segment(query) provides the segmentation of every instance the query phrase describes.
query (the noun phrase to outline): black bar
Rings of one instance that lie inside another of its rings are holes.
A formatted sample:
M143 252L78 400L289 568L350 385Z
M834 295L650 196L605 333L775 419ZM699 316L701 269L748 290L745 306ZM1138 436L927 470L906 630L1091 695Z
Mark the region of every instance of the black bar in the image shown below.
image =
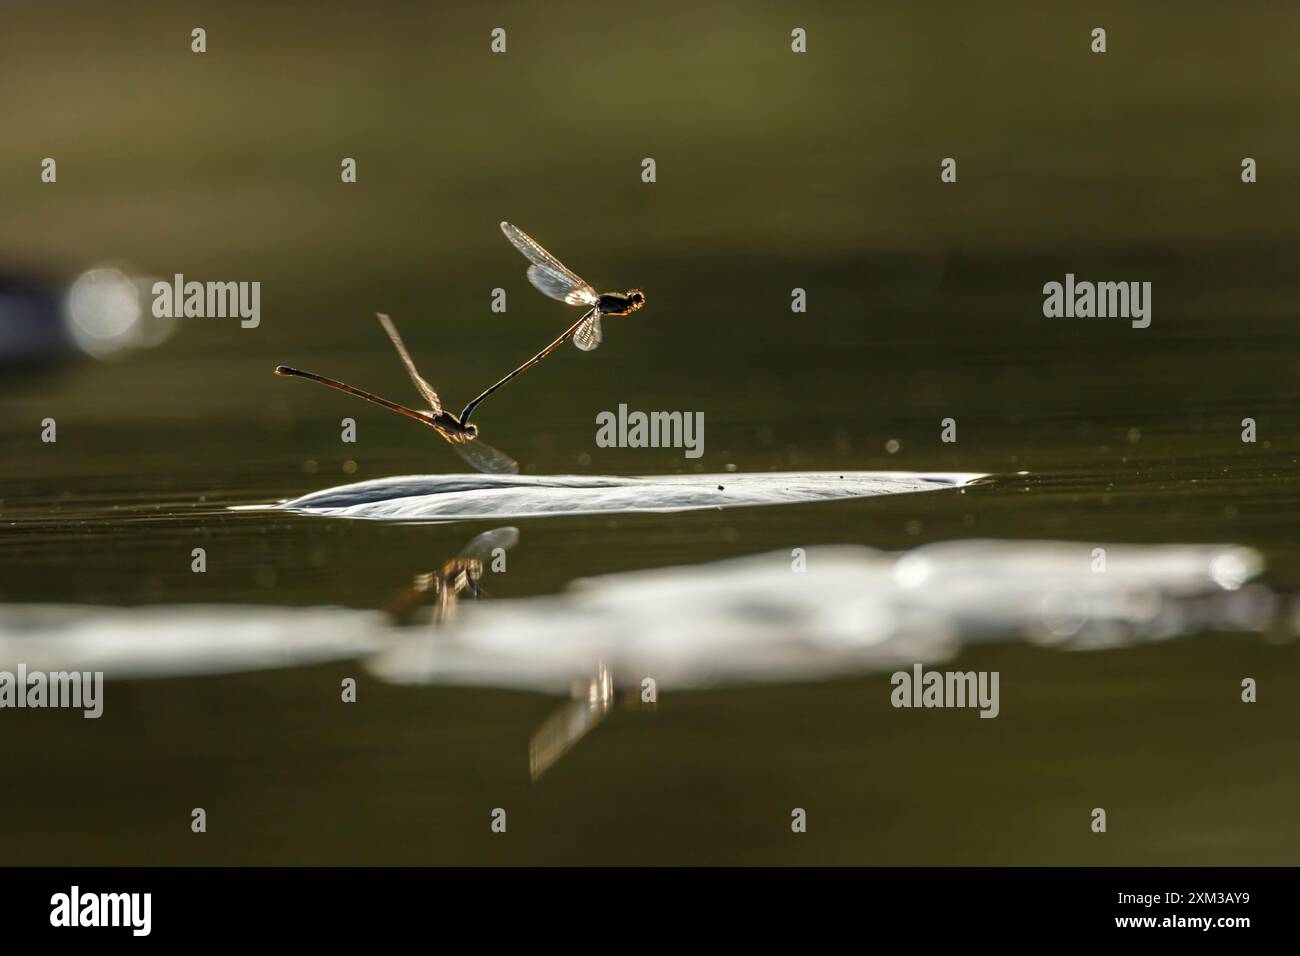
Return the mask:
M149 938L176 943L288 939L332 945L351 939L374 941L376 930L435 939L459 932L528 933L535 945L587 945L580 940L605 920L598 946L613 945L619 934L667 944L666 927L703 919L738 936L761 935L775 923L820 934L837 925L862 940L919 933L925 939L975 942L1098 939L1181 944L1199 938L1232 945L1261 930L1272 936L1288 927L1296 873L1285 868L1015 869L638 869L541 871L537 869L99 868L0 869L0 921L7 941L38 939L86 944L130 940L143 925L143 910L124 911L117 927L52 926L59 896L77 886L82 915L98 909L102 894L149 893ZM1209 919L1209 928L1187 923Z

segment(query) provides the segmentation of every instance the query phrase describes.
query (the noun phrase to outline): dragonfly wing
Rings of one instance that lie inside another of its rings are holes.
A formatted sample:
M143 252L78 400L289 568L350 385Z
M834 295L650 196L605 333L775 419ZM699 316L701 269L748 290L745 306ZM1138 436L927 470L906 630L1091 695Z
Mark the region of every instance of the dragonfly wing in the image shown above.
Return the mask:
M597 297L594 289L584 284L578 287L574 286L569 276L556 272L551 266L534 263L527 269L527 277L533 286L547 296L572 305L594 305Z
M430 404L432 414L437 416L442 410L441 403L434 389L420 376L395 327L390 318L383 314L378 314L378 319L390 338L417 389Z
M519 470L517 462L504 453L477 439L472 439L465 442L451 442L451 447L472 467L485 474L517 474Z
M598 295L592 287L586 285L571 292L565 296L563 300L566 304L584 306L594 306L598 299Z
M572 305L594 305L597 297L593 288L564 265L531 237L508 222L501 222L501 229L514 246L534 265L528 270L528 277L531 283L546 295Z
M603 336L600 321L600 316L599 312L593 312L586 320L582 321L574 333L573 340L578 349L585 351L591 351L597 348L603 340Z

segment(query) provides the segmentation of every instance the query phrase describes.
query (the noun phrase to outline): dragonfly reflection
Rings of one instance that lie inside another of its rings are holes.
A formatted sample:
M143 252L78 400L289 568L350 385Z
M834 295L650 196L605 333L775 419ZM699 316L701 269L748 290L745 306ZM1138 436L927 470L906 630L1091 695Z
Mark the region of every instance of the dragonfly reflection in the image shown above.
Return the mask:
M597 293L592 286L569 269L535 240L516 226L503 221L500 225L504 234L531 263L527 270L528 280L540 291L551 298L573 305L585 306L587 310L578 320L541 351L505 376L472 400L461 413L461 421L467 423L470 415L480 402L510 380L537 363L570 337L578 348L584 351L595 350L603 340L601 317L608 315L622 316L632 314L645 304L645 296L639 289L620 293Z
M372 393L323 376L282 365L275 368L275 375L303 378L345 392L404 415L431 427L448 442L463 459L478 471L491 474L518 474L518 464L507 455L478 439L478 428L444 409L436 392L419 373L388 315L378 314L379 321L390 338L415 386L429 406L427 411L418 411L380 397Z
M392 610L399 620L407 620L416 609L428 603L433 602L433 621L436 626L450 624L455 618L460 595L467 592L476 599L484 595L481 585L485 565L490 567L498 552L513 547L519 540L518 528L502 527L485 532L475 537L455 556L447 560L437 571L419 575L397 600Z
M456 654L455 634L460 597L467 593L476 598L486 596L481 581L501 552L518 544L520 531L512 526L489 530L473 538L457 555L444 562L438 570L417 576L387 609L402 636L370 665L384 679L420 682L421 675L434 672ZM609 715L616 705L640 707L639 687L617 688L611 668L597 660L588 676L572 682L569 697L532 734L529 746L529 774L535 782ZM412 628L420 608L432 604L431 622Z
M530 777L535 782L607 716L615 703L614 685L610 672L603 664L598 664L591 680L573 684L571 700L560 706L534 733L530 741L529 754Z

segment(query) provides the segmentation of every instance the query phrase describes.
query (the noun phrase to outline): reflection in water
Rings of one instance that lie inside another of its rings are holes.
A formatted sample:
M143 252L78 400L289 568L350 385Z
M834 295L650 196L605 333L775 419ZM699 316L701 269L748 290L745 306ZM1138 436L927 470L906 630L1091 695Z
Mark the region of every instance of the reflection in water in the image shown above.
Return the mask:
M484 573L484 563L493 561L518 542L519 534L515 527L504 527L485 532L477 536L456 556L446 561L438 571L418 576L410 587L406 589L394 604L392 611L399 623L407 623L415 610L430 601L434 602L433 624L444 627L455 620L460 593L468 591L475 599L483 595L480 583Z
M772 472L618 477L614 476L424 475L392 477L330 488L273 506L242 506L236 510L281 509L322 516L422 522L611 513L656 513L807 502L957 488L987 476L965 473L859 472Z
M529 755L530 776L535 781L608 715L614 701L614 686L612 676L604 664L598 664L594 676L587 683L575 682L572 691L572 699L557 710L534 733L530 742Z
M569 701L533 735L529 767L536 778L607 715L618 693L652 680L658 692L747 682L797 682L884 671L944 660L973 642L1019 640L1075 649L1106 648L1214 630L1270 632L1282 617L1273 591L1248 582L1263 569L1256 551L1231 545L1105 545L1102 561L1097 544L976 540L936 543L898 554L849 545L807 548L803 572L781 551L700 565L667 567L581 580L560 594L477 603L456 610L461 593L479 594L486 561L518 540L517 529L502 527L478 536L457 556L404 592L389 613L330 608L200 607L107 608L69 605L11 605L0 608L0 669L103 670L109 679L239 671L362 658L371 674L390 683L515 688L569 697ZM431 601L436 626L403 626L420 606Z

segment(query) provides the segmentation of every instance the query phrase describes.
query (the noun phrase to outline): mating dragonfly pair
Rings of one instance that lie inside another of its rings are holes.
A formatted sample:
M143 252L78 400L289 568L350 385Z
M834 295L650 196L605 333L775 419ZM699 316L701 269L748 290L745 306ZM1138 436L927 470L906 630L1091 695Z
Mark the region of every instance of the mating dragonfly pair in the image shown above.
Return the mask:
M353 395L414 419L433 428L473 467L482 472L493 474L514 474L518 472L518 463L504 453L482 442L478 437L478 427L469 421L471 414L483 400L520 374L539 362L570 337L580 350L589 351L598 347L603 338L601 317L628 315L642 307L646 298L639 289L621 293L597 293L593 287L570 270L531 237L510 223L501 222L502 232L531 263L527 270L528 280L542 293L567 304L585 306L588 310L558 337L539 352L472 399L458 416L445 409L434 389L419 373L390 318L382 313L378 318L398 353L417 390L430 408L421 411L384 399L372 393L317 374L282 365L275 368L275 375L304 378Z

